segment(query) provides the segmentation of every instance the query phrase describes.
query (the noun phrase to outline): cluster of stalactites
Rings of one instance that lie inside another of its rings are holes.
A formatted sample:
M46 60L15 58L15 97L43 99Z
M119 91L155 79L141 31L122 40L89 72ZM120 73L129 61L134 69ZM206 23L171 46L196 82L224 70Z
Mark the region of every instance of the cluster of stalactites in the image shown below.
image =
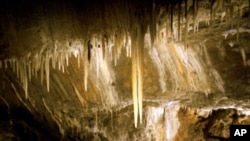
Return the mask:
M56 68L64 73L65 69L65 66L68 66L69 62L69 58L73 55L78 58L78 65L80 65L80 61L83 56L83 51L84 49L82 44L78 41L74 42L73 45L70 46L71 43L66 43L67 47L62 47L62 44L61 44L56 41L54 45L54 50L44 50L43 52L35 53L30 53L26 56L25 57L17 58L14 57L0 61L0 68L5 68L6 70L9 66L16 75L16 76L20 81L25 93L25 97L28 98L28 83L32 80L32 76L33 77L37 78L39 74L40 75L40 79L42 84L44 82L44 78L46 78L46 84L47 90L49 93L50 66L52 66L52 68L56 69Z
M93 34L89 40L84 43L78 40L66 42L62 43L58 41L55 41L53 49L43 49L39 52L35 53L29 53L27 56L20 58L13 57L8 59L0 60L0 68L5 68L6 70L9 66L20 80L25 93L26 99L28 96L28 82L30 82L33 77L37 78L39 74L41 82L42 84L46 77L46 83L48 93L49 91L50 68L57 69L64 73L66 68L69 64L69 57L74 56L78 61L77 66L81 68L81 63L84 68L84 80L85 92L87 89L88 69L95 65L96 71L96 76L99 77L99 72L102 66L102 61L106 61L107 55L110 56L109 59L113 60L115 65L116 65L121 53L121 48L123 47L125 48L127 57L131 57L131 38L129 33L117 33L119 32L109 35L106 34L102 36L101 35Z

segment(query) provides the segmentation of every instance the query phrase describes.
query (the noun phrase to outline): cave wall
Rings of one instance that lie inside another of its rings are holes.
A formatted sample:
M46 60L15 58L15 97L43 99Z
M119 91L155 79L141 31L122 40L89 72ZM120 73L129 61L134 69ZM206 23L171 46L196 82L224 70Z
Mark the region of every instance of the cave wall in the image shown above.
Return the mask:
M44 2L20 1L14 5L8 2L1 4L0 29L0 64L1 82L0 103L1 111L4 115L1 124L2 129L8 128L9 135L3 131L3 138L16 138L20 140L35 140L39 138L46 140L183 140L197 140L228 139L228 128L230 124L248 124L248 113L239 114L238 111L248 111L249 85L249 34L248 1L226 1L222 2L218 0L213 3L205 0L192 2L192 0L168 3L161 1L152 1L148 2L140 1L111 1L76 2L58 1ZM143 90L143 99L134 102L133 89ZM136 105L142 101L142 114L135 114ZM140 71L134 73L133 65L138 63L134 60L138 61ZM134 77L142 74L142 78L134 85ZM206 114L199 115L205 108ZM234 4L241 8L239 12ZM210 20L205 15L212 15ZM225 119L226 124L218 119ZM138 117L138 125L134 122ZM238 122L243 118L245 122ZM142 84L143 88L137 88ZM143 116L140 124L140 116ZM137 54L133 54L138 50Z

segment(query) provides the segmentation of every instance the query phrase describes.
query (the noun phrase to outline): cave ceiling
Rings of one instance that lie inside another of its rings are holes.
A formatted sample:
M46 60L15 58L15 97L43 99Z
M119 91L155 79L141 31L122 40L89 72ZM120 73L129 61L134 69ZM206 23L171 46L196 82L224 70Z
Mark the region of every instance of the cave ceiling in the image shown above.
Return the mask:
M130 125L127 126L137 131L151 127L156 129L156 125L150 125L150 121L154 121L152 115L170 111L169 107L174 107L173 112L180 108L193 110L203 117L208 117L215 110L231 108L245 115L249 115L250 81L250 46L250 30L249 1L245 0L184 0L174 1L152 0L148 1L104 0L80 1L36 1L24 0L16 2L12 1L0 2L0 91L0 105L7 115L15 109L23 108L38 121L47 121L49 127L58 129L57 137L66 135L72 132L77 133L82 130L101 134L106 137L112 134L114 129L106 128L102 130L96 126L105 126L105 117L116 116L109 124L116 122L117 126L122 124L119 118L123 120L124 116L119 117L119 114L129 114ZM164 132L165 138L155 140L172 140L178 129L173 129L172 133ZM167 114L168 118L174 123L179 122ZM99 124L95 122L97 118L97 111L101 111L98 116ZM93 119L86 126L83 122ZM92 136L93 140L98 140L96 136ZM218 136L229 137L223 134ZM113 130L109 135L108 130Z

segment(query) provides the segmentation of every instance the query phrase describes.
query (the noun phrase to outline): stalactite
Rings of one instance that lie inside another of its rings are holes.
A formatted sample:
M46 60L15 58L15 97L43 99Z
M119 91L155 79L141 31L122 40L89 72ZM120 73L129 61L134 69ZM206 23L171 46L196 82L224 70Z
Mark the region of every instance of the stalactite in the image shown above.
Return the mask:
M13 64L13 68L12 68L14 73L16 73L16 59L12 58Z
M240 47L241 56L243 61L244 66L246 66L247 65L246 60L246 55L245 51L243 47Z
M44 60L42 56L41 59L41 65L40 63L41 67L40 71L41 79L41 84L43 84L44 70L44 61L42 60Z
M84 67L84 85L85 91L87 91L87 87L88 77L88 70L89 62L85 60Z
M237 43L239 40L239 22L237 22L237 33L236 37L237 39ZM240 20L241 15L240 17L240 11L239 6L237 6L237 10L238 14L237 12L238 16L238 20Z
M20 61L16 62L16 70L17 78L20 78L20 75L19 70L20 72L19 67L19 62Z
M23 78L22 74L23 76L22 69L23 66L20 60L19 65L19 77L21 84L23 81L22 77Z
M32 74L31 73L32 71L31 66L32 68L31 63L32 62L28 61L28 74L29 82L31 82L31 80Z
M53 51L51 61L52 59L52 68L55 69L56 67L57 53L58 55L57 50L57 44L56 43L58 42L55 42L54 46L55 46L54 50Z
M64 74L65 69L64 71L65 68L64 67L64 57L62 52L60 55L60 56L61 70Z
M84 55L84 48L83 44L80 44L80 49L79 47L80 55L79 53L81 62L84 62L84 58L85 60Z
M126 55L128 58L129 54L129 44L128 46L129 42L128 39L129 41L128 37L129 39L127 32L126 34L126 40L125 38L126 42L125 44L126 50Z
M28 83L27 68L27 63L25 59L23 62L23 69L22 67L23 70L22 71L23 75L22 73L23 79L22 77L23 81L23 85L25 93L25 97L27 100L28 96Z
M9 65L10 63L10 68L14 68L12 66L12 59L10 59L12 58L8 59Z
M53 69L56 69L56 65L58 56L58 53L57 52L53 52L52 59L52 65Z
M173 14L174 10L172 3L170 6L170 26L171 32L171 36L173 36L173 21L174 23L173 18L174 14L173 16L174 12Z
M65 53L66 62L66 66L70 65L69 64L69 53L67 53L69 52ZM79 62L79 61L78 60L78 62ZM79 67L79 64L78 65Z
M97 78L99 76L100 64L101 57L100 54L100 50L101 50L99 46L96 48L95 49L95 55L96 59L95 57L96 63L96 72Z
M78 52L77 56L78 64L78 68L80 68L80 58L81 58L79 53L79 49ZM67 66L68 66L68 65L67 64Z
M137 128L138 118L138 100L137 91L138 93L137 86L137 72L136 68L137 60L136 55L137 57L136 52L137 48L135 43L134 42L136 41L131 41L133 42L132 45L132 90L133 98L134 114L134 122L135 128Z
M60 72L62 64L61 59L61 54L62 53L58 54L57 58L58 64L58 69Z
M155 20L156 16L155 12L156 13L155 11L157 9L155 8L156 6L154 2L153 3L151 9L150 17L150 21L149 25L150 29L148 30L150 30L151 44L152 46L154 44L154 40L156 36L156 26L155 28L156 24L156 18Z
M188 18L187 20L188 16L188 9L186 8L188 8L187 4L187 0L185 0L184 4L185 2L185 16L184 14L185 18L185 21L186 19L185 24L184 37L184 43L186 47L187 42L186 44L187 39L188 29Z
M64 74L64 65L62 65L62 71Z
M144 50L144 44L143 37L144 39L144 34L142 33L143 34L139 36L138 52L138 61L139 61L138 65L139 65L137 69L138 69L138 99L139 111L139 115L140 123L142 123L142 113L143 107L142 103L143 95L143 66ZM141 30L140 32L142 32Z
M180 20L181 16L180 18L181 14L181 2L178 2L178 35L177 33L178 37L178 41L182 40L181 39L180 35L181 37L181 29L180 28L181 24Z
M104 34L102 38L102 56L104 61L106 57L105 55L107 54L105 54L106 48L105 50L106 47L105 42L106 38L106 34Z
M134 112L134 120L135 128L137 128L138 120L138 116L141 124L142 122L142 112L143 104L142 106L143 90L143 61L144 43L144 31L142 27L144 26L140 25L136 27L134 35L132 35L134 40L132 42L132 92L133 96Z
M31 62L31 76L35 76L35 63L33 59Z
M39 57L37 53L35 56L34 69L35 74L35 78L37 78L38 67L39 61L38 57Z
M112 52L115 66L117 65L117 58L119 43L119 38L117 34L117 32L114 36L114 44Z
M90 64L91 57L91 53L92 45L90 41L90 39L87 44L88 50L88 58L87 58Z
M46 78L47 90L49 93L49 61L50 60L49 56L50 58L49 53L47 50L45 57L45 68Z

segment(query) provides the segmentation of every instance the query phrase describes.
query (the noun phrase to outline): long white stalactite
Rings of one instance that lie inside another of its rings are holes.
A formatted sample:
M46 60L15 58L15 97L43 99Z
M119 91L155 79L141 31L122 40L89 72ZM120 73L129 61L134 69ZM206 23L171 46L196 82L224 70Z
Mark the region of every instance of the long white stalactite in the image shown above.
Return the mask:
M142 102L143 96L143 61L144 43L144 35L141 30L142 27L138 26L133 36L132 47L132 93L133 97L134 113L134 125L136 129L138 125L138 117L141 125L142 122L142 114L143 106Z

